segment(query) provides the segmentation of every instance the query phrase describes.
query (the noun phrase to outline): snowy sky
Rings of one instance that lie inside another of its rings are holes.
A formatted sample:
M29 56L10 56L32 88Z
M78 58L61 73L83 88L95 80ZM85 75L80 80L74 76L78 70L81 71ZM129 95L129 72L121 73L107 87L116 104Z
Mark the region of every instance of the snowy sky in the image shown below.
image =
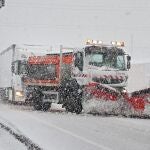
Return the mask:
M102 40L107 43L113 40L124 40L126 44L126 48L128 52L132 55L132 60L137 63L142 62L150 62L150 0L6 0L6 6L0 9L0 50L4 49L13 43L39 44L50 45L57 45L62 44L66 46L79 46L83 45L85 40L89 38Z

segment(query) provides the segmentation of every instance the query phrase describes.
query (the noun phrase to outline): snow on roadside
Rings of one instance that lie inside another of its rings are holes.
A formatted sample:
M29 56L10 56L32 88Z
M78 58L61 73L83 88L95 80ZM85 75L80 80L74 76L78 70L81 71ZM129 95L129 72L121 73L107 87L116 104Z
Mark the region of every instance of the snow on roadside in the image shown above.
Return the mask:
M17 140L11 135L4 130L0 127L0 150L26 150L27 148L21 143Z
M11 136L16 140L21 143L25 146L26 146L26 149L31 150L42 150L42 148L40 148L37 144L33 143L30 139L22 134L21 131L20 131L11 123L6 119L4 119L4 118L0 116L0 125L1 129L2 129L6 132L10 134L10 136Z

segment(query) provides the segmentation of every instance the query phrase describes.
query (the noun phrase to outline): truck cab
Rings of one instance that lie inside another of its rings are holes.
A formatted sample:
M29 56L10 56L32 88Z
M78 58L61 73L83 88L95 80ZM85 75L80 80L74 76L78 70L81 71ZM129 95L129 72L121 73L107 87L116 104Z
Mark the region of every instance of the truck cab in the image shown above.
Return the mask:
M84 85L90 82L96 82L110 86L121 90L126 87L127 83L128 76L127 72L130 68L130 56L125 52L121 46L113 45L109 45L88 43L88 44L83 50L77 51L75 52L74 57L73 73L75 78L76 78L80 85Z

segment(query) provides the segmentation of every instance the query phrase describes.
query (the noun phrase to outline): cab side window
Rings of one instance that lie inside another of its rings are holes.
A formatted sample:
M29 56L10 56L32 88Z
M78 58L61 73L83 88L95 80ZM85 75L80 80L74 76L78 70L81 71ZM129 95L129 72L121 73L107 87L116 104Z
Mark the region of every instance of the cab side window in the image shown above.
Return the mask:
M75 53L75 62L74 63L75 67L79 67L77 68L81 71L83 71L83 53L81 52L77 52L79 53Z

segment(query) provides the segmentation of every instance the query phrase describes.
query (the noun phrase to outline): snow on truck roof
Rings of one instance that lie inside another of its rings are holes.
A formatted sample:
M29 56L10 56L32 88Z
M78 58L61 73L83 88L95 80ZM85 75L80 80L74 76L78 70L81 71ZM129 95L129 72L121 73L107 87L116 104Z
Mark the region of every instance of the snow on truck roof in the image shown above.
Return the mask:
M16 45L16 49L20 49L25 50L29 52L31 52L37 54L60 54L60 46L56 46L54 47L46 45L30 45L24 44L20 46ZM62 53L69 53L74 51L70 49L63 49Z
M32 53L36 55L39 54L43 54L41 55L46 54L50 51L51 47L50 46L38 45L30 45L24 44L22 45L17 45L16 44L15 49L22 51L26 51L28 53Z
M8 52L8 51L12 51L14 48L17 52L17 55L21 55L19 56L16 57L20 57L20 59L25 59L29 57L30 56L40 56L52 54L60 54L60 46L50 47L52 46L46 45L36 45L20 44L13 44L11 45L7 48L4 50L0 52L0 55L2 55ZM63 48L62 51L62 53L71 53L73 52L73 48Z

